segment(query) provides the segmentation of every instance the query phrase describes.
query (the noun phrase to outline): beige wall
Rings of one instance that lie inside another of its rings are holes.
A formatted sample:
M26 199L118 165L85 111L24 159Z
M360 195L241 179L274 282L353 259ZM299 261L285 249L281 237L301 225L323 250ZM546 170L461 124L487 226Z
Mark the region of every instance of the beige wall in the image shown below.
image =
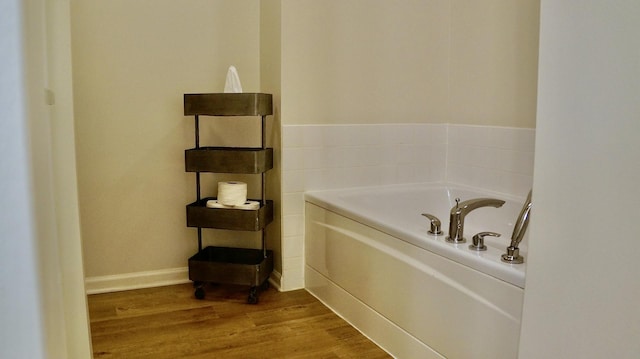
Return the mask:
M47 280L48 285L61 291L62 302L59 308L52 305L56 302L49 297L44 300L50 306L46 310L48 316L60 316L59 322L64 324L64 330L50 326L47 330L50 357L84 358L92 356L84 278L78 195L73 100L71 48L70 0L46 0L46 23L48 88L53 94L52 105L48 106L51 125L51 146L50 150L55 210L55 221L57 232L60 275L59 283ZM45 247L46 257L51 257L51 251ZM54 348L64 348L64 352L51 351ZM50 267L43 270L51 272Z
M452 6L450 81L451 123L534 128L536 114L539 17L540 0L488 0L478 1L456 0L451 2Z
M545 1L542 7L540 90L533 197L534 207L530 230L529 253L519 355L520 359L555 358L637 358L640 351L640 306L633 304L640 296L638 235L640 228L638 211L640 174L640 127L638 99L640 95L640 69L638 65L638 52L640 48L640 2L624 0L602 2L598 0Z
M193 147L193 119L183 116L182 93L222 91L228 66L235 65L239 71L244 91L260 91L259 38L260 14L259 1L211 0L121 0L99 1L81 0L72 2L72 44L79 196L86 276L90 277L185 267L187 258L197 249L196 229L186 228L185 205L195 199L195 175L184 171L184 149ZM203 121L203 144L243 146L259 137L258 132L248 137L245 133L253 130L255 122L240 119L234 122L221 120L225 132L212 131L213 123ZM216 182L216 178L204 176L203 181L212 184Z
M306 0L284 2L282 11L283 35L282 58L283 124L347 123L447 122L448 44L447 34L450 24L447 1L403 1L401 6L395 1L321 1Z
M183 150L193 146L193 119L182 116L182 93L222 91L228 65L237 66L245 92L261 91L274 93L275 113L270 122L268 144L278 149L280 124L405 123L455 123L534 127L538 1L484 0L481 7L475 2L437 0L392 2L382 1L183 0L96 1L80 0L71 3L74 92L79 196L86 276L91 277L186 267L186 260L196 249L196 230L185 226L184 205L195 198L194 174L184 172ZM260 139L252 119L217 120L203 123L202 144L240 146L252 146ZM216 244L253 246L258 242L253 234L206 230L204 239L221 238ZM268 174L268 197L276 199L276 211L280 211L280 158L276 154L275 169ZM270 248L280 251L280 216L269 230ZM217 180L230 180L229 176L203 176L205 194L211 194ZM251 183L254 191L258 188L255 177L233 176Z
M535 127L535 114L539 1L486 0L482 1L445 0L392 2L383 0L325 1L284 1L282 8L282 80L283 102L282 120L284 124L397 123L413 122L474 124L522 127Z
M282 221L281 166L281 124L280 119L281 99L281 0L260 0L260 75L261 91L273 94L273 103L274 113L267 121L268 126L267 142L268 146L274 148L274 168L267 172L266 178L267 182L267 197L274 200L275 214L274 222L267 227L267 246L274 251L275 270L274 277L278 277L282 272L282 248L281 233Z
M59 281L58 252L51 187L50 137L48 112L42 97L43 89L46 85L45 28L41 20L44 16L44 3L36 1L25 3L17 1L3 1L0 16L2 27L0 34L0 96L2 103L0 107L0 195L2 199L0 203L0 286L1 296L0 303L0 349L3 357L20 358L43 358L47 353L64 354L64 335L48 334L47 329L61 330L65 325L59 321L61 314L46 312L59 310L63 299L60 287L48 285ZM53 336L61 343L55 346L48 340Z

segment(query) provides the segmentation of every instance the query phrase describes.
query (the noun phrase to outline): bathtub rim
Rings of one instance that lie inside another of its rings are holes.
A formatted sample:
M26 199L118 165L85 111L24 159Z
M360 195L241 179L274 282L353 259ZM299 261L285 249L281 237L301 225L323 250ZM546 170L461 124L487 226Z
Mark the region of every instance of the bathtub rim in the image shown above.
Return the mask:
M507 244L502 251L491 247L485 252L470 251L467 247L469 243L455 244L446 242L443 236L433 237L426 234L428 227L427 221L425 221L423 233L395 227L379 219L370 217L357 212L346 203L340 200L340 195L358 192L366 193L372 191L406 189L416 188L425 189L467 190L516 202L523 203L525 198L503 193L452 183L438 182L399 184L376 186L368 186L322 190L304 191L304 201L311 203L387 234L412 245L439 255L478 271L524 289L526 273L526 252L524 264L512 264L501 262L500 257L506 250ZM448 219L441 219L445 233Z

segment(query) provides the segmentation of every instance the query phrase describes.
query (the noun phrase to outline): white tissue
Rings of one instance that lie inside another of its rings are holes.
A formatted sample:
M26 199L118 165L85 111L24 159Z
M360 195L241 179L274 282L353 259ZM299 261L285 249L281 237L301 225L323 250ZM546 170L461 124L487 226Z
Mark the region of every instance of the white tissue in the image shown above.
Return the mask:
M230 206L226 206L222 204L217 200L208 200L206 203L206 207L209 208L235 209L248 210L258 210L260 207L260 202L256 201L247 201L243 204L242 205Z
M237 70L234 66L230 66L228 70L224 89L224 93L242 93L242 88Z
M243 182L229 181L224 182L218 182L218 194L217 199L220 204L227 206L239 206L244 204L247 200L247 184Z

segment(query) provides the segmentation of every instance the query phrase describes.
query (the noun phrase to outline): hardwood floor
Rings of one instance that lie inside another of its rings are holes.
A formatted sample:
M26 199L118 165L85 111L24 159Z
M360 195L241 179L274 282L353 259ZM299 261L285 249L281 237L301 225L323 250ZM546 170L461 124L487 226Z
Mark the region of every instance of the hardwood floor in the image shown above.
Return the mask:
M179 285L88 296L94 358L152 358L156 359L199 358L390 358L387 354L304 290L279 292L271 288L261 293L257 305L247 304L248 287L223 285L207 288L205 300L194 300L192 284Z

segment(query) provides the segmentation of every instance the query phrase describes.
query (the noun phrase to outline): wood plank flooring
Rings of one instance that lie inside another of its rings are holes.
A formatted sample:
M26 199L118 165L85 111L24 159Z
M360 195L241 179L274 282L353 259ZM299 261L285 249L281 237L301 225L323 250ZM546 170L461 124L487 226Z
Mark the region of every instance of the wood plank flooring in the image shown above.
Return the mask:
M223 285L206 288L206 299L195 300L192 284L186 284L121 292L92 295L88 299L92 336L93 351L95 359L116 358L134 359L139 358L167 359L186 358L323 358L391 358L387 354L304 290L281 292L271 288L261 293L257 305L247 304L248 287Z

